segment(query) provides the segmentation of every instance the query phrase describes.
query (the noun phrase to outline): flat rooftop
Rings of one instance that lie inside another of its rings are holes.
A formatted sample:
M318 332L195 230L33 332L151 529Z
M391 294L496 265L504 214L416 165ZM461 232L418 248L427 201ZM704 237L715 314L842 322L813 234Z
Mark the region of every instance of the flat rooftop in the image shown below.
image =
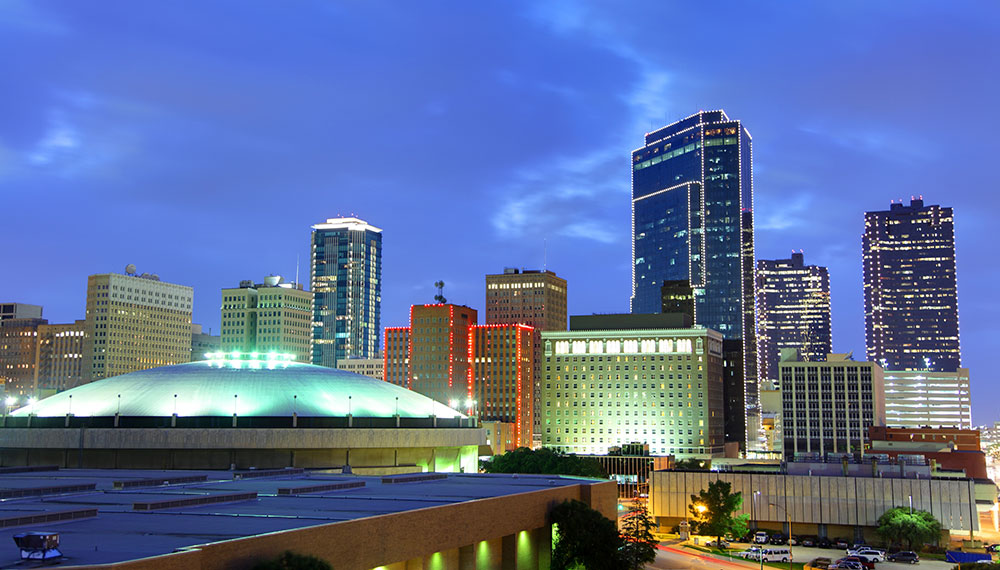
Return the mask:
M0 567L7 568L21 563L19 551L10 536L25 531L58 531L63 558L49 563L64 566L112 563L170 553L186 547L274 532L539 490L598 481L551 475L436 474L426 473L382 477L345 475L329 471L272 470L250 471L175 471L56 469L17 473L0 473L0 496L10 495L6 491L54 493L41 496L0 499L0 520L50 512L96 509L96 517L59 522L4 527L0 537ZM257 498L150 510L136 510L135 503L152 503L228 495L239 493L257 493ZM365 486L292 494L279 494L279 489L295 489L362 482ZM116 488L116 482L135 482L165 478L168 483L152 486ZM181 483L168 482L186 477L205 477L204 481ZM45 566L30 561L21 567L33 568ZM93 484L93 490L71 490Z

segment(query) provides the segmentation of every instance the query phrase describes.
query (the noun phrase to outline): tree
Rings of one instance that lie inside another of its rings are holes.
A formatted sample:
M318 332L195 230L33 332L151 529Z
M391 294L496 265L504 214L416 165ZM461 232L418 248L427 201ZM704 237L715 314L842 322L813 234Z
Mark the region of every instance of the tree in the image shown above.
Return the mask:
M921 510L910 511L909 507L897 507L887 510L878 520L878 526L876 530L880 537L892 544L902 545L906 541L908 550L913 550L914 544L922 544L930 542L937 544L940 538L941 528L940 524L931 513Z
M257 563L253 566L253 570L333 570L333 566L324 560L314 556L294 553L290 551L286 551L274 559Z
M632 570L641 570L646 564L655 560L657 543L651 532L653 521L649 514L645 500L637 496L633 501L632 506L623 519L623 528L621 533L623 544L620 552L626 567Z
M592 458L582 458L572 454L567 454L548 448L533 450L522 447L491 458L482 462L482 469L487 473L557 474L607 479L608 475L602 465L596 460Z
M552 553L551 570L568 570L580 567L589 570L619 570L623 564L620 551L623 544L615 523L584 503L575 500L564 502L554 508L550 514L551 521L556 527L556 540Z
M709 483L708 489L700 491L698 495L691 495L692 504L688 506L693 518L692 527L696 534L715 537L719 542L727 533L735 536L741 536L747 532L749 515L734 516L733 513L742 506L743 499L741 492L731 493L731 483L720 480Z
M710 460L701 460L694 458L688 458L686 459L682 459L675 462L674 469L679 470L700 470L707 471L710 467Z

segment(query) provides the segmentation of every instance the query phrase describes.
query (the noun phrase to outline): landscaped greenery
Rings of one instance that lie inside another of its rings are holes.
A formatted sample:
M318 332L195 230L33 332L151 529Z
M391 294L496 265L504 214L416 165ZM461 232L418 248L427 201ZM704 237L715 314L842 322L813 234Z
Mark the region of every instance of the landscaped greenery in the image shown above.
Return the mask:
M630 509L623 518L623 528L621 533L623 541L623 545L621 549L621 555L625 563L625 567L631 570L641 570L646 564L655 560L657 543L651 532L654 525L644 500L637 497L633 501Z
M486 473L552 474L589 477L606 479L608 475L600 462L592 458L582 458L572 454L566 454L553 449L545 448L534 450L522 447L499 456L495 456L482 462L481 466Z
M322 559L309 555L305 555L294 553L290 551L286 551L274 559L258 563L253 566L253 570L333 570L332 565Z
M743 536L747 531L747 523L749 515L733 515L742 505L743 500L740 492L732 493L730 483L719 480L709 483L708 489L701 490L698 495L691 495L692 504L688 506L692 516L691 524L694 534L716 537L718 542L728 534L735 536Z
M896 507L885 512L878 520L878 527L876 531L881 538L894 545L901 545L905 542L908 550L913 550L915 545L922 545L926 543L932 543L936 545L940 539L941 531L941 526L931 513L921 510L913 511L906 507Z
M556 541L552 553L551 570L569 570L579 568L590 570L620 570L624 565L620 552L623 542L615 523L584 503L577 501L566 501L554 508L550 514L551 522L556 525Z

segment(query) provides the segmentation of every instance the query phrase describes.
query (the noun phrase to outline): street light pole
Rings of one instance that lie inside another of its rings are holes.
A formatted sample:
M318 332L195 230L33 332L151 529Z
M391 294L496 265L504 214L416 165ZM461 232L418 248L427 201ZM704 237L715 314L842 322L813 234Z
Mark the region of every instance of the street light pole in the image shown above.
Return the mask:
M789 553L789 570L792 570L793 553L791 541L792 531L792 525L789 513L786 508L777 505L773 503L769 503L771 506L782 509L786 516L786 520L788 524L788 533L789 541L788 539Z

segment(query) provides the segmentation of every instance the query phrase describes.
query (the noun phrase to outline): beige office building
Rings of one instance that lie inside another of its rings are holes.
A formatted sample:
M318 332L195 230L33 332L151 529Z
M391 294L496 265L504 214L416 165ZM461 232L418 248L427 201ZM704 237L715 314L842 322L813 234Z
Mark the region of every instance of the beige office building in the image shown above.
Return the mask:
M313 293L303 290L302 284L285 283L280 276L265 277L264 283L255 284L248 280L241 282L238 288L222 289L221 330L221 348L224 352L275 353L293 354L296 362L311 362L311 328Z
M364 358L350 357L337 361L337 369L355 373L381 380L384 379L384 360L379 352L375 358Z
M101 274L88 276L88 283L83 358L83 381L87 382L145 369L190 361L193 291L191 287L160 281L159 276L146 274L136 275L133 266L129 266L127 274Z
M78 320L73 323L39 325L37 331L37 345L34 368L34 380L37 396L42 398L77 386L83 381L83 355L86 320Z
M703 328L649 327L659 320L666 326L674 315L612 315L573 317L570 332L543 331L544 358L541 401L542 445L570 453L593 455L607 454L611 448L636 443L648 445L650 455L674 455L680 457L709 458L722 455L724 441L722 336L718 332Z

